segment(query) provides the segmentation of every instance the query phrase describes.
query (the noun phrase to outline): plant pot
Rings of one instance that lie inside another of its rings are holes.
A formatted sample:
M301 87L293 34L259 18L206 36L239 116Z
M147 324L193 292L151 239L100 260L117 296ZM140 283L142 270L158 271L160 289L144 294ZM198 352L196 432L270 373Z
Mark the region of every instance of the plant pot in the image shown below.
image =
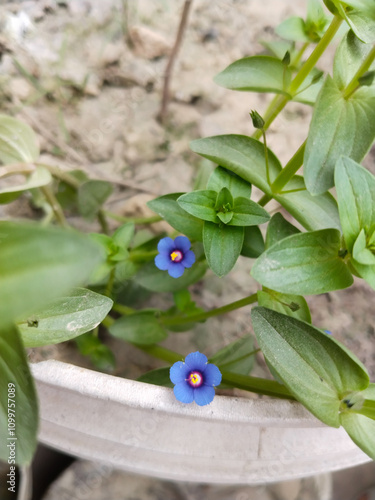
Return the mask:
M370 461L369 457L356 446L342 429L327 427L310 414L301 404L287 400L267 399L244 399L236 397L216 396L209 406L200 407L195 404L186 405L177 401L171 389L116 377L56 361L45 361L31 365L39 397L41 424L39 438L41 442L75 456L112 465L116 468L166 479L198 482L255 484L292 479L341 469Z

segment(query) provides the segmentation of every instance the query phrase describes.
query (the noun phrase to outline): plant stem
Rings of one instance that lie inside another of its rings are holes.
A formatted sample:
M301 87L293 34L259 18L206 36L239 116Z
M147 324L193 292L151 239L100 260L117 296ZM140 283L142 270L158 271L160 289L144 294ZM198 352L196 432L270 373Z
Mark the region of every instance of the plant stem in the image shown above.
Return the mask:
M283 169L278 175L271 186L272 192L279 193L283 188L291 179L296 173L303 164L304 152L305 150L306 140L299 148Z
M160 321L166 326L173 326L187 323L191 322L195 322L202 321L211 317L229 312L253 303L257 302L257 293L256 293L249 296L221 307L208 311L200 313L192 314L181 318L177 317L160 317Z
M41 186L40 189L51 207L57 220L61 226L65 227L69 227L62 209L55 196L50 186Z
M358 80L370 67L375 58L375 45L365 59L358 70L353 77L345 89L343 96L346 100L358 89L359 85Z
M269 166L268 153L266 137L266 133L263 127L262 131L264 146L264 153L265 157L266 169L267 182L270 187L271 185L270 174L269 170Z
M310 44L310 42L305 42L299 51L296 55L295 59L292 62L291 60L291 64L296 67L299 63L305 51Z
M81 183L72 175L62 170L58 167L42 163L37 162L35 165L43 167L49 170L52 175L73 187L73 188L78 189Z
M103 209L103 213L108 217L119 222L127 223L128 222L132 222L135 224L149 224L163 220L163 218L157 215L148 217L127 217L121 216L111 212L104 210Z
M103 210L101 209L98 210L97 217L98 221L104 234L109 235L110 231L109 230L108 224Z
M113 268L110 272L109 278L107 284L105 292L105 294L107 297L111 297L112 293L112 291L115 279L115 268Z
M151 251L131 251L129 255L129 260L136 263L137 262L143 262L145 259L150 260L150 258L154 257L158 254L158 250L153 250Z
M272 123L288 102L297 92L300 86L315 66L319 59L330 43L337 32L343 20L341 17L335 16L325 33L313 51L297 73L291 83L288 90L288 95L280 95L272 101L269 109L266 113L264 119L265 121L264 130L267 130ZM255 131L257 132L252 136L257 139L261 136L261 131Z
M264 194L260 200L258 202L259 205L263 207L270 201L272 200L272 196L268 195L269 194Z

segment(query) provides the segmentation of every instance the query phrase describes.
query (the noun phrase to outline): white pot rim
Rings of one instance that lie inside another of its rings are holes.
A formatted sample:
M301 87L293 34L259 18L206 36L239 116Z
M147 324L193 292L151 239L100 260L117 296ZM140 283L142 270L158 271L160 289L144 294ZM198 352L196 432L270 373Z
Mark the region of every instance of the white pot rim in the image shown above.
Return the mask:
M298 402L278 399L251 399L216 395L211 404L200 408L194 403L187 405L176 400L172 389L120 378L57 361L50 360L31 365L39 397L41 422L39 437L41 442L76 456L107 464L116 468L166 479L215 483L256 484L291 479L341 469L370 461L369 457L356 447L342 428L336 429L324 425L312 415Z

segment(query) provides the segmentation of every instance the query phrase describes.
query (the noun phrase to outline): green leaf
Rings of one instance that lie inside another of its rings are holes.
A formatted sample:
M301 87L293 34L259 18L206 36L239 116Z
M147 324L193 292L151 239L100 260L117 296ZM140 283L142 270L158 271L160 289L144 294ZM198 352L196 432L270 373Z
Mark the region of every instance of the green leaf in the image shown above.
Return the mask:
M137 380L140 382L148 383L151 384L166 387L170 387L171 389L175 385L171 382L169 372L170 374L170 367L164 367L162 368L155 369L141 375Z
M232 172L231 172L220 166L218 166L212 173L208 180L207 187L208 190L212 190L218 192L220 192L222 188L226 187L230 192L234 198L239 196L247 198L250 198L252 188L251 184Z
M223 187L217 195L216 202L214 207L216 211L224 211L222 212L230 211L233 207L233 197L228 188L224 187Z
M345 20L358 38L365 43L371 43L375 41L375 5L373 0L345 0L345 4L335 0L334 2L340 14Z
M254 366L256 350L255 350L253 338L249 335L244 335L243 337L229 344L217 352L209 358L209 362L215 364L222 370L223 370L244 375L248 375L252 370Z
M311 323L311 314L306 300L301 295L283 294L266 288L262 290L258 290L257 294L258 298L258 305L274 310L281 313L301 320L306 322Z
M366 236L364 229L362 229L353 247L353 257L355 261L359 263L364 265L375 266L375 254L367 247Z
M162 271L157 268L153 262L149 262L140 269L134 279L141 286L149 290L157 292L174 292L183 289L200 280L204 275L207 269L206 263L202 262L197 262L190 268L185 270L183 276L177 279L170 277L166 271Z
M314 105L321 90L324 81L323 77L324 73L318 69L314 68L310 73L301 86L297 94L295 94L292 100L296 102L299 102L310 105Z
M20 224L2 221L0 225L0 320L1 324L6 324L43 306L59 295L63 294L73 287L85 283L89 278L91 273L104 257L100 248L87 236L71 231L49 227L44 227L34 224Z
M315 106L305 150L304 163L304 170L306 186L310 193L315 194L323 193L333 186L335 162L342 155L348 156L356 161L360 161L368 151L375 137L375 94L371 87L363 87L359 89L349 98L345 99L341 91L333 79L328 75Z
M290 53L293 59L296 53L295 48L295 44L296 43L284 40L270 41L260 40L259 43L265 47L270 53L274 55L277 59L282 60L286 53L286 51Z
M30 373L22 343L16 328L12 326L3 326L0 330L0 434L4 443L0 448L0 459L7 463L12 449L7 446L15 443L16 461L18 465L25 465L31 462L37 444L38 412L37 400L33 380ZM16 422L13 430L13 418ZM6 439L14 437L18 440ZM14 436L9 433L14 432Z
M95 217L103 204L111 194L113 190L112 184L106 181L94 180L89 180L78 187L78 206L80 214L84 217L90 219Z
M185 193L174 193L172 194L165 195L148 202L147 204L153 211L159 215L175 229L193 240L202 241L203 222L198 218L194 217L181 208L177 202L177 199Z
M283 293L290 293L300 295L324 293L330 291L345 288L351 285L353 281L352 276L346 265L339 256L341 235L339 231L334 229L326 229L313 232L296 234L283 239L276 243L265 251L256 261L251 272L252 276L264 286Z
M189 310L194 302L192 302L190 293L187 289L183 289L176 292L174 292L173 296L177 309L181 312L185 312Z
M241 250L241 255L250 258L256 258L264 252L265 246L262 234L258 226L245 226L244 229L244 239L243 246Z
M68 294L55 300L44 307L36 311L30 316L24 320L18 320L17 325L22 337L25 347L33 347L58 343L69 340L93 329L104 319L112 307L113 301L109 298L86 289L80 288L75 288Z
M123 225L116 229L112 236L112 239L116 245L118 245L124 248L128 248L132 239L134 235L135 228L134 223L129 222Z
M269 223L267 227L266 242L266 248L270 247L277 242L285 238L294 234L301 233L298 229L284 218L280 212L278 212L272 216Z
M269 213L258 204L246 198L240 197L236 198L235 197L233 210L234 214L229 224L235 226L247 226L258 225L267 222L270 218Z
M352 440L370 457L375 461L375 421L363 415L350 412L343 412L340 416L340 422Z
M241 252L244 238L244 231L243 227L230 226L224 225L219 225L209 222L205 222L203 230L203 243L208 265L217 276L221 277L228 273L234 266Z
M222 135L191 141L191 149L195 152L236 174L248 182L255 185L265 193L272 196L267 180L263 144L256 140L246 136L236 135ZM336 202L332 195L328 193L320 196L311 196L306 190L282 195L274 195L275 199L295 217L306 229L311 230L321 229L327 227L334 227L339 229L340 225ZM282 169L281 164L272 151L268 150L269 165L271 182L273 182ZM299 176L295 176L284 189L305 189L304 180Z
M334 427L340 427L340 418L339 414L341 398L345 393L365 389L369 383L369 378L365 368L358 359L336 340L309 324L271 310L256 306L251 312L253 327L260 347L268 363L275 371L295 398L301 402L307 409L323 422Z
M362 229L369 231L371 227L375 222L375 177L367 170L355 162L348 158L342 157L337 162L335 170L335 181L340 217L346 245L350 253L351 252L355 241Z
M217 194L215 191L205 190L198 191L194 191L183 195L178 198L177 201L181 208L190 214L202 220L214 222L218 221L216 214L215 206L216 204Z
M109 331L114 337L133 343L143 345L149 345L157 343L167 338L167 334L165 330L161 325L153 313L137 313L128 316L124 316L117 320L110 326Z
M225 224L229 224L233 218L234 213L231 211L229 212L218 212L217 215L221 222Z
M310 38L307 36L305 22L302 18L294 16L287 19L280 24L275 30L278 35L282 38L293 41L302 42L311 42Z
M22 184L11 186L5 187L0 190L0 195L7 193L17 193L38 187L40 187L48 184L52 181L52 177L50 173L46 168L42 167L36 167L35 171L27 177L26 181Z
M254 56L241 59L231 64L214 78L215 83L221 86L232 90L245 91L268 92L285 94L288 95L288 87L291 80L291 70L284 65L279 59L268 56Z
M94 365L97 370L108 372L112 372L116 365L114 354L109 348L109 347L102 343L98 336L91 333L86 333L75 338L76 344L80 353L89 358L90 362Z
M38 160L40 154L38 140L33 130L25 123L12 117L0 114L0 160L5 164L9 164L21 162L24 163L30 163Z
M356 274L362 278L375 290L375 266L373 265L371 266L362 264L358 262L357 262L353 259L351 259L350 263L353 267L356 272Z
M372 45L365 44L360 41L351 30L350 30L342 40L336 51L334 60L333 71L333 78L339 90L344 90L357 72L364 61L369 54L372 48Z

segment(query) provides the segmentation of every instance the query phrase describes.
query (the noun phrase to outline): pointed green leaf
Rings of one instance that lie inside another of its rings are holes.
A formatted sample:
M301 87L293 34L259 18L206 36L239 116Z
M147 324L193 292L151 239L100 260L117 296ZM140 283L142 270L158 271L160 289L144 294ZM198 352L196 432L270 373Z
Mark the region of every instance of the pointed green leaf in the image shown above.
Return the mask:
M282 38L293 41L310 42L310 38L307 36L305 22L302 18L294 16L287 19L280 24L276 29L276 33Z
M345 0L345 3L335 0L334 2L339 12L359 39L365 43L371 43L375 41L375 3L371 0Z
M149 345L157 343L163 340L167 337L167 333L161 325L153 313L137 313L128 316L124 316L117 320L110 326L109 331L114 337L133 343L143 345Z
M20 224L2 221L0 225L0 323L5 324L35 310L75 286L85 283L89 278L91 273L104 258L100 247L87 236L71 231L54 228L41 227L35 224Z
M357 275L361 277L375 290L375 266L373 265L365 265L355 261L353 258L350 262L357 274Z
M245 91L268 92L287 94L288 87L291 80L291 70L284 65L279 59L268 56L254 56L241 59L233 63L220 73L214 77L214 81L221 86L233 90Z
M217 352L209 358L209 362L217 365L220 369L234 373L238 373L244 375L248 375L254 367L255 355L257 351L254 347L254 339L249 335L245 335L239 339L232 342Z
M362 229L369 231L371 227L375 222L375 177L367 170L355 162L348 158L343 157L338 160L335 170L335 181L340 217L347 248L351 252L355 241Z
M0 330L0 433L3 443L0 449L0 459L7 463L13 450L12 443L14 445L16 464L25 465L31 462L37 444L38 410L35 388L28 366L24 349L16 328L12 326L3 326Z
M165 367L161 368L158 368L145 373L136 379L140 382L156 385L160 386L173 388L174 386L170 379L170 367Z
M49 303L44 307L36 311L30 316L24 320L18 321L17 325L22 337L25 347L33 347L58 343L72 339L95 328L106 316L112 307L113 301L108 297L95 293L90 290L81 288L75 288L67 295L60 297Z
M218 212L217 215L221 222L225 224L229 224L233 217L234 213L231 211L229 212Z
M215 206L215 210L224 212L232 210L233 206L233 197L228 188L224 187L223 187L217 195Z
M251 314L254 330L260 347L268 363L275 371L288 389L309 411L326 424L335 427L340 427L340 419L339 414L341 397L346 393L365 389L369 383L369 377L362 363L340 343L313 326L296 319L262 307L256 307Z
M38 140L33 130L25 123L15 118L1 114L0 115L0 160L5 164L9 164L21 162L24 163L31 163L38 160L40 154Z
M230 225L237 226L247 226L258 225L267 222L270 218L269 213L258 204L246 198L239 197L235 198L233 210L234 214L230 222Z
M306 322L311 323L311 314L306 300L301 295L284 294L265 288L262 290L258 290L257 294L258 298L258 305L265 307Z
M200 241L202 240L203 223L201 219L194 217L181 208L176 200L185 193L174 193L172 194L165 195L150 201L147 204L153 211L159 215L175 229L193 240Z
M345 412L340 415L340 422L352 440L371 458L375 461L375 421L363 415L349 412Z
M236 135L222 135L191 141L191 149L195 152L236 174L250 183L255 185L265 193L272 195L267 181L263 143L246 136ZM274 195L275 199L280 203L308 230L314 230L329 227L340 228L336 201L330 193L319 196L312 196L306 191L299 191L282 195ZM281 164L272 151L268 150L268 154L271 179L272 183L281 170ZM286 190L305 189L304 180L299 176L294 176L285 188Z
M334 229L326 229L308 233L301 233L290 236L279 241L265 251L256 261L251 272L252 276L264 286L279 292L301 295L317 294L348 287L352 284L353 280L352 276L346 265L339 256L341 235L339 231Z
M262 234L258 226L245 226L244 229L244 239L243 246L241 250L241 255L250 258L256 258L264 252L265 246Z
M132 239L134 235L135 229L134 223L127 223L116 229L117 230L113 233L112 238L113 242L118 245L124 248L128 248Z
M209 222L205 222L203 230L203 244L208 264L215 274L221 277L228 273L234 266L240 254L242 248L244 237L244 231L243 227L230 226L224 225L219 225Z
M304 163L304 171L306 186L311 194L322 194L334 185L334 170L337 159L342 155L348 156L356 161L360 161L365 155L373 142L375 135L375 91L370 87L362 87L345 100L341 91L333 79L328 75L315 106L305 150Z
M216 214L215 206L216 204L217 194L215 191L207 190L202 190L198 191L194 191L190 193L186 193L178 198L177 201L180 207L191 215L198 218L206 221L217 222L218 220Z
M272 216L269 223L267 227L266 242L266 248L270 247L277 242L285 238L294 234L301 233L298 229L284 218L280 212L278 212Z
M218 166L212 173L208 181L207 186L207 190L212 190L218 192L224 187L228 188L228 189L234 198L239 196L247 198L250 198L252 188L251 184L232 172L220 166Z

